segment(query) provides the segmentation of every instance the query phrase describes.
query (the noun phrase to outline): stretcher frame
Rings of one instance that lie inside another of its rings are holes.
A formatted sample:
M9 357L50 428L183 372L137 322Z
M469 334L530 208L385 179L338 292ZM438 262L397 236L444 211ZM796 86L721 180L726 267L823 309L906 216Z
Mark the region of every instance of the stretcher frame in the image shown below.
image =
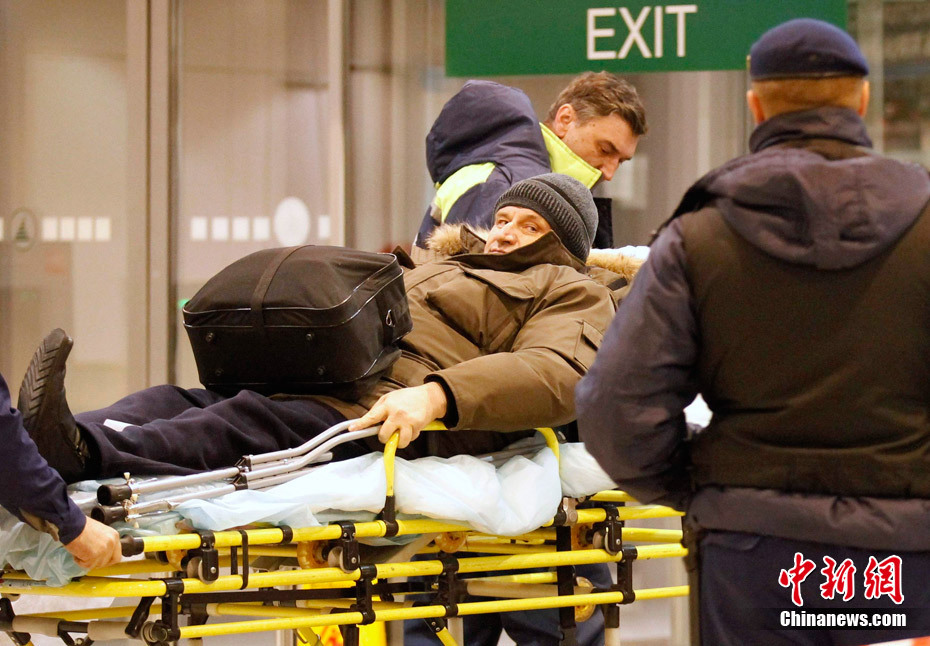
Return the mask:
M3 572L0 581L0 628L21 646L31 643L30 633L58 636L68 646L114 639L137 639L154 646L212 636L294 629L302 639L312 644L310 628L341 626L346 646L359 645L359 627L378 621L424 619L443 645L456 645L446 620L467 615L558 608L563 645L575 644L575 624L599 607L605 616L606 644L619 644L619 606L641 600L687 596L687 586L633 590L632 578L634 561L685 557L680 530L628 528L625 521L682 516L680 512L656 505L640 505L622 491L605 491L584 499L564 498L552 521L520 537L501 537L479 533L459 524L433 520L396 519L392 494L397 435L385 445L386 503L377 521L339 522L321 527L281 527L122 538L124 556L146 555L143 559L96 570L62 587L51 587L20 572ZM134 604L99 609L16 615L9 597L15 595L136 599ZM598 590L574 577L574 565L609 563L616 567L616 585ZM409 546L366 550L360 539L417 535ZM552 429L538 429L557 457L558 441ZM232 615L250 618L221 624L206 624L209 617ZM427 583L398 580L425 576ZM468 601L466 597L489 597L487 601ZM428 560L410 560L415 551ZM542 567L555 571L529 572Z

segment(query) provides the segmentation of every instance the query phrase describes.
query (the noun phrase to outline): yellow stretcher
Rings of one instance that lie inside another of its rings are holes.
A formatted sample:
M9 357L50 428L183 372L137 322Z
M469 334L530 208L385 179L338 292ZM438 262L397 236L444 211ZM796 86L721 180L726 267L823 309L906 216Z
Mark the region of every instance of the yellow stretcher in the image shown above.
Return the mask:
M462 525L433 520L396 520L393 511L393 460L397 444L396 436L385 447L387 500L380 519L368 522L341 522L322 527L296 528L282 527L123 538L124 556L145 556L92 572L62 587L52 587L16 571L4 571L0 583L0 626L18 645L30 644L30 633L58 636L68 645L129 638L160 645L183 639L197 640L211 636L295 629L306 642L317 643L309 629L340 625L345 645L359 644L359 627L374 622L425 619L442 644L457 644L445 623L449 618L480 614L558 608L564 644L574 644L574 625L600 607L605 617L607 644L619 644L619 605L644 600L688 595L687 586L633 590L632 571L635 560L684 557L680 530L625 528L625 521L680 516L679 512L664 507L638 504L621 491L604 491L583 500L565 498L554 518L544 526L519 537L499 537L475 532ZM16 615L11 599L15 594L126 599L111 608ZM599 590L574 576L573 565L609 563L616 567L616 585ZM375 549L360 543L363 539L415 535L408 545ZM559 443L551 429L539 429L558 457ZM231 616L250 619L208 625L209 617Z

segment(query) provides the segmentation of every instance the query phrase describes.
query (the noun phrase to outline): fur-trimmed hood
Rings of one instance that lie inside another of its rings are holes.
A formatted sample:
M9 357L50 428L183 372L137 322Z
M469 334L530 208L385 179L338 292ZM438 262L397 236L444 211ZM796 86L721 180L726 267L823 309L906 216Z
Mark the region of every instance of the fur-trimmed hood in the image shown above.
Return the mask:
M446 224L437 228L427 240L427 245L429 256L426 260L433 260L447 257L462 253L476 253L482 250L489 230L475 230L463 224ZM586 260L586 273L599 282L613 287L621 277L629 284L645 259L627 254L617 249L593 249ZM615 276L610 277L607 272Z

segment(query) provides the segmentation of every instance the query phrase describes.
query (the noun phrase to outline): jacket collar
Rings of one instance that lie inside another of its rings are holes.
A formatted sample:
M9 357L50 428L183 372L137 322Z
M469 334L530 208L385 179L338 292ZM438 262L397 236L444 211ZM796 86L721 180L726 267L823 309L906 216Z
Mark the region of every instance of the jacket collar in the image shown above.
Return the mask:
M544 140L549 157L550 165L553 172L565 174L577 179L589 189L593 187L601 177L601 172L589 164L579 156L550 129L544 124L540 124Z
M481 232L476 231L465 224L442 225L436 229L428 240L429 260L441 260L454 256L455 260L474 268L491 269L505 271L521 271L533 265L548 264L569 266L583 273L586 265L566 249L555 233L549 232L530 244L506 254L484 254L485 239Z
M548 264L567 266L584 273L585 264L569 252L554 232L548 232L530 244L505 254L487 254L483 252L484 242L467 225L462 227L463 242L467 240L469 245L465 254L456 256L456 260L473 268L506 271L521 271L535 265Z
M493 255L483 254L486 231L476 231L462 224L447 224L436 228L428 239L428 249L422 251L418 263L444 260L454 255L455 260L465 259L470 266L488 267L489 263L495 265L489 268L504 270L520 270L541 262L570 266L614 290L632 280L645 258L628 255L617 249L592 249L586 261L586 266L582 266L581 262L567 251L555 235L542 237L532 245L525 247L521 254ZM399 249L394 251L402 258L407 255ZM412 263L404 266L411 267Z
M865 124L856 112L850 109L838 107L823 107L804 111L787 113L770 118L756 127L750 138L750 149L754 153L771 146L804 139L823 138L839 140L856 146L871 147L872 143L866 132Z

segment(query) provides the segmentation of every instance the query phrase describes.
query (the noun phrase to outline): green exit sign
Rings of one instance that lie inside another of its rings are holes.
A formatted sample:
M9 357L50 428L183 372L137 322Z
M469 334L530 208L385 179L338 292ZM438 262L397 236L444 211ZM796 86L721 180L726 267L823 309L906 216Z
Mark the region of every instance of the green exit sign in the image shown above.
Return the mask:
M566 74L603 69L621 73L744 69L749 46L766 30L795 17L819 18L845 28L847 23L847 0L703 0L687 4L662 4L637 0L607 2L594 0L446 0L446 73L450 76L482 76L547 74Z

